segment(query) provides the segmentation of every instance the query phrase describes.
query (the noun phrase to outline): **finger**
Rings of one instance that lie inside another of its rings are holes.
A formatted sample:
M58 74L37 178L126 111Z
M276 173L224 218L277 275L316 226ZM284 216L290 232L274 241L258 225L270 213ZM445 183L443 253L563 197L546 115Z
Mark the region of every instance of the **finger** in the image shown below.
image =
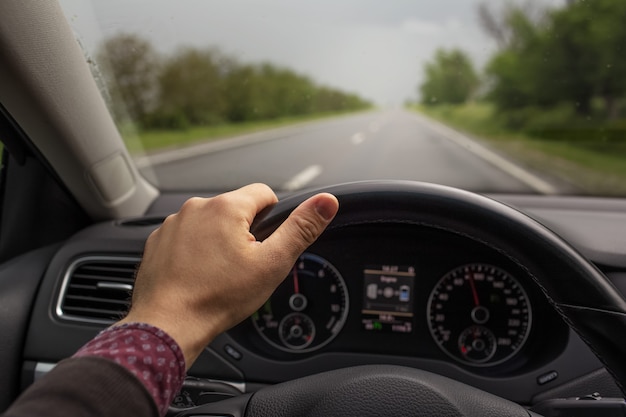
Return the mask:
M252 224L255 217L260 211L269 206L276 203L278 199L270 187L264 184L259 183L255 183L240 188L234 191L224 194L220 197L229 199L233 198L236 202L235 204L243 211L249 224Z
M266 239L262 244L263 249L268 251L270 256L276 259L281 259L287 262L290 267L298 256L318 238L335 216L338 210L338 204L337 198L330 194L324 193L310 198L298 206L275 232Z

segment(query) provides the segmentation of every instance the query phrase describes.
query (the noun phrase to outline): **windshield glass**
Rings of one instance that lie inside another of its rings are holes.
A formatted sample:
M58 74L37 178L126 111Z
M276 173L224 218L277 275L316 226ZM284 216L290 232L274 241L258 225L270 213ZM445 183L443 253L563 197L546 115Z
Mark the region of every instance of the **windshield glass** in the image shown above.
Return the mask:
M140 171L162 190L229 190L251 182L263 182L280 191L364 179L406 179L432 182L480 192L503 193L626 195L626 3L622 0L497 0L381 1L363 0L299 2L288 0L166 1L60 0L115 121Z

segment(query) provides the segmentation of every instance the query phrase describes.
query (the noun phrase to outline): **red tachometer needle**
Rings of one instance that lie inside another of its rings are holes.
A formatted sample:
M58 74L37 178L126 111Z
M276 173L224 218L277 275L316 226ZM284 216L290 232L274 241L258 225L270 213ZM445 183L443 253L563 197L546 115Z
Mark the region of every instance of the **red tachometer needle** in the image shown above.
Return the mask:
M299 281L296 266L294 266L293 271L294 294L299 294Z
M480 306L480 304L477 291L475 285L474 279L472 275L470 275L469 278L470 287L472 292L474 303L476 307Z

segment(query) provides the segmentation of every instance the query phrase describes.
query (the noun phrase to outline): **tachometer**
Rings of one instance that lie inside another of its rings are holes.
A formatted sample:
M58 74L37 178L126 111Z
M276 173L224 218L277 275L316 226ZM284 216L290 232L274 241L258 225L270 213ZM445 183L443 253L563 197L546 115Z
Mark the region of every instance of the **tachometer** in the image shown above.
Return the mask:
M453 358L468 365L479 366L490 366L504 362L519 352L530 332L532 316L531 305L525 290L511 274L497 267L487 264L476 263L462 266L451 271L442 277L431 292L428 302L428 322L431 334L436 342L444 352Z
M306 253L301 256L289 275L264 305L251 318L256 329L263 339L278 349L291 352L309 352L320 348L329 343L341 330L345 322L348 312L349 298L345 283L338 271L326 260L316 255Z

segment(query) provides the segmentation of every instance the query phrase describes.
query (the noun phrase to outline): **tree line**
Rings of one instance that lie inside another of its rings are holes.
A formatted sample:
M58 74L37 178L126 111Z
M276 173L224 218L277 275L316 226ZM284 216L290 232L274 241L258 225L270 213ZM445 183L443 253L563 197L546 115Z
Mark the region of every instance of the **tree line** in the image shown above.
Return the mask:
M343 92L337 89L319 85L308 77L270 63L243 63L215 48L202 49L191 47L182 48L170 55L158 54L149 41L135 34L118 34L104 41L97 54L97 62L106 81L108 102L114 116L121 121L132 121L141 129L183 129L190 126L253 121L332 112L352 111L370 107L371 103L355 94Z
M478 99L493 103L499 117L511 128L522 129L541 136L552 138L572 138L573 131L604 125L604 139L623 139L624 113L626 106L626 0L569 0L562 7L550 10L539 10L528 3L523 6L516 6L509 3L498 10L482 5L477 9L481 26L497 43L498 49L489 60L482 75L476 72L467 54L458 49L437 51L432 61L425 65L425 80L419 88L423 105L446 103L456 104Z

